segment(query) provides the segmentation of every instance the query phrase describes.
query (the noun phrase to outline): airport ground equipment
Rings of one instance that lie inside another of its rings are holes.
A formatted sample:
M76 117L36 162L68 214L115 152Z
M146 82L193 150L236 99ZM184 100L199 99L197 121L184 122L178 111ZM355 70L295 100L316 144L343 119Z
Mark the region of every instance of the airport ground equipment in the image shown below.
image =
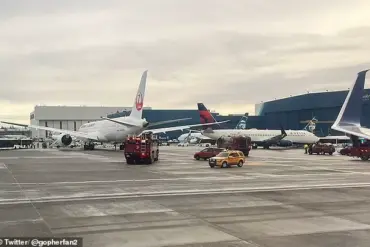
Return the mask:
M347 146L345 147L340 149L338 152L339 153L342 155L350 155L352 147L351 146Z
M370 156L370 146L357 146L355 147L351 147L349 153L346 155L353 157L361 158L361 160L365 161L369 160Z
M234 136L222 137L218 139L216 143L218 148L223 148L233 150L238 150L242 152L245 156L249 156L249 153L251 149L251 138L247 136L239 135L238 136Z
M159 142L157 138L151 133L146 133L139 136L135 136L135 135L127 137L124 144L124 153L126 160L126 164L152 164L159 160Z
M244 153L238 150L229 150L227 151L221 152L217 155L216 156L209 159L209 165L212 169L216 166L223 168L228 168L234 165L237 165L238 167L242 167L245 162L245 158Z
M311 156L314 153L319 154L323 154L324 156L327 152L330 156L331 155L335 152L335 147L331 144L330 144L317 143L312 145L308 148L308 152Z

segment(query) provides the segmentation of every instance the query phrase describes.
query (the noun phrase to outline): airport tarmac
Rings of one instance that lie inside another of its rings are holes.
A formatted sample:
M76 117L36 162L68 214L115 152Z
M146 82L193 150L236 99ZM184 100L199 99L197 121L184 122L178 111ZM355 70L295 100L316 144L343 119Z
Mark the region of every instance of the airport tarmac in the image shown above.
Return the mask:
M84 246L175 247L226 246L281 247L292 246L319 247L344 246L370 246L370 163L338 155L305 155L302 150L252 150L246 165L241 168L209 168L207 161L195 161L192 154L202 147L160 147L160 162L150 165L126 165L122 151L96 150L92 151L50 150L5 150L0 152L0 236L76 236L84 238Z

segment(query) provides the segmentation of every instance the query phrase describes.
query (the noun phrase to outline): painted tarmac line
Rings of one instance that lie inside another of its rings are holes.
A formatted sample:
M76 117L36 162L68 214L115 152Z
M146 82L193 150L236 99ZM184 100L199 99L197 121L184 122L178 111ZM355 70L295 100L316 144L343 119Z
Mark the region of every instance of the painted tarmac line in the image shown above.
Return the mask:
M57 202L77 201L96 200L121 199L131 198L152 197L180 196L195 195L225 194L251 193L256 192L286 191L305 190L322 189L343 188L347 188L370 187L370 183L341 183L337 184L319 184L303 186L302 185L280 186L266 186L251 188L241 188L237 187L233 188L213 189L202 190L198 189L190 190L158 191L152 192L144 192L122 193L100 194L81 196L54 196L20 199L4 199L0 200L0 205L19 204Z
M191 177L169 178L164 178L142 179L134 179L112 180L102 180L80 181L70 181L57 182L39 183L35 182L25 183L18 183L21 185L58 185L91 184L97 184L104 183L102 184L119 183L131 183L144 182L167 181L230 181L247 180L264 177L288 178L301 177L308 177L327 176L329 177L336 176L331 179L341 179L340 175L341 176L346 177L349 175L370 175L370 172L342 172L339 174L330 174L326 173L316 174L279 174L257 173L250 173L240 174L228 176L210 176L206 177L202 176L198 177ZM11 185L16 183L0 183L0 185ZM194 174L192 173L181 173L184 174Z
M210 177L194 177L172 178L143 179L110 180L102 180L80 181L67 181L59 182L39 183L35 182L25 183L18 183L21 185L69 185L92 184L100 184L123 183L151 182L160 181L238 181L255 179L263 177L267 178L271 177L278 178L289 178L306 177L310 177L327 176L326 180L327 179L342 179L343 177L347 177L351 175L362 175L366 176L370 175L370 172L343 172L339 174L331 174L325 173L317 174L313 173L309 174L273 174L261 173L239 174L234 176L224 177L226 176L220 177L216 176ZM15 183L0 183L0 185L15 185ZM186 172L181 174L187 174ZM188 174L193 174L192 172Z

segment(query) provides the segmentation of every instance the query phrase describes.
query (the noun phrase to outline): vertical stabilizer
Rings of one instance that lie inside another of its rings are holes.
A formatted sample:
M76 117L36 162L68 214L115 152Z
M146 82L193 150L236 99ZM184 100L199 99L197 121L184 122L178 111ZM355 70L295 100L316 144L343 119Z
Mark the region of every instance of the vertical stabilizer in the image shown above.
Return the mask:
M349 92L345 100L337 118L333 126L348 125L360 126L360 122L362 113L362 105L364 90L365 79L367 70L359 72L357 78Z
M142 113L144 105L144 100L146 84L147 74L147 70L143 72L138 90L134 100L134 102L130 115L130 117L138 119L142 119Z
M303 129L304 130L311 132L313 132L316 128L316 124L318 121L319 120L315 117L313 117L307 124Z
M205 106L203 103L197 103L198 107L198 109L200 116L200 120L201 124L205 124L218 122L214 119L214 118L211 113ZM205 126L202 128L206 129L211 128L211 126Z
M238 123L235 128L236 129L246 129L246 123L248 119L248 116L243 116Z

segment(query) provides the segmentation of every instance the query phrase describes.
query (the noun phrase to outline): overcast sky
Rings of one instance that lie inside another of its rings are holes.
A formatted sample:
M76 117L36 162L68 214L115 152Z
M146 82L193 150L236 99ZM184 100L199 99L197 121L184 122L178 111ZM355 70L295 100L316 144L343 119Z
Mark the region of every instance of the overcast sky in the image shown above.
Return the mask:
M107 0L103 1L49 0L2 0L0 10L0 93L1 119L28 123L30 114L35 104L58 105L82 105L131 106L143 71L149 69L145 105L155 108L181 109L196 109L196 102L204 102L207 107L223 113L235 113L254 112L254 104L260 102L302 93L346 89L352 85L358 71L370 67L370 0L364 0L208 0Z

